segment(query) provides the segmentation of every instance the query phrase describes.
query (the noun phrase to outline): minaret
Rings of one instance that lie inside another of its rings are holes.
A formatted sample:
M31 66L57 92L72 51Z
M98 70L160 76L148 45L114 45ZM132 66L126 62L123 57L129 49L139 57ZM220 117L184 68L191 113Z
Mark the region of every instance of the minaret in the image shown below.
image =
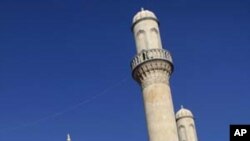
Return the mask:
M67 141L71 141L70 134L67 134Z
M198 141L197 136L194 120L194 119L193 115L191 111L185 108L184 109L182 105L181 108L176 114L177 125L178 129L179 137L180 141Z
M169 84L169 78L173 71L173 66L172 59L170 53L166 50L162 48L162 46L159 28L159 23L157 18L153 12L143 9L135 15L133 19L132 30L133 31L136 44L137 54L133 59L131 63L132 73L133 78L141 85L143 95L146 117L147 125L149 136L149 141L178 141L178 136L175 116L172 99L171 92Z

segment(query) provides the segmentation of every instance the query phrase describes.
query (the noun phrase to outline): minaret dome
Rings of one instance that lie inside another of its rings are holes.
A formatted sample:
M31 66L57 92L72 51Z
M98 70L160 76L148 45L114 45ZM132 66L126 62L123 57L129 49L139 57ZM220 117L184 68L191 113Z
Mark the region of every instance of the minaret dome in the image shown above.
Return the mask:
M181 109L176 113L176 118L177 120L184 117L189 117L193 118L193 115L191 111L187 109L182 106L181 105Z
M141 12L140 10L133 18L133 24L139 21L140 20L147 18L150 19L150 18L155 20L158 21L158 20L154 13L148 10L143 10L145 9L141 8Z

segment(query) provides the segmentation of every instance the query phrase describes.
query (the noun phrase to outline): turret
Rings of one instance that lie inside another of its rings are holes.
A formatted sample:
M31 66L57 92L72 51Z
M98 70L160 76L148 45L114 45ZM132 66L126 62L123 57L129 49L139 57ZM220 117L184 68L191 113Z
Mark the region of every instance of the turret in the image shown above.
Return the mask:
M162 47L159 29L158 23L159 23L157 18L153 12L146 10L145 11L142 7L141 11L136 14L133 19L132 28L134 35L136 43L137 54L144 50L155 49L162 49Z
M187 109L182 106L181 107L181 108L176 114L177 127L179 136L179 140L182 141L198 141L197 136L194 120L194 119L193 115L191 111Z

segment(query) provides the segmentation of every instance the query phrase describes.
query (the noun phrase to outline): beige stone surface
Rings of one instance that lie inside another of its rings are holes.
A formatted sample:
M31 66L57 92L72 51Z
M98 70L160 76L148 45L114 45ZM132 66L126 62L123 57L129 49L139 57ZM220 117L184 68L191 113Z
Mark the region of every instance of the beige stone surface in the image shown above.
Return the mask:
M187 109L182 107L176 114L176 118L177 122L178 132L180 141L198 141L195 125L195 124L192 112L191 111Z
M135 15L133 19L133 23L132 27L136 44L137 54L134 58L131 63L132 73L133 78L141 85L143 95L146 118L149 137L149 141L179 141L177 130L175 115L173 105L169 83L169 78L172 73L173 69L172 58L169 52L163 49L162 46L159 28L158 24L158 20L154 13L150 11L146 10L142 10Z
M141 11L137 13L134 17L133 26L133 31L137 49L137 53L139 53L143 50L154 49L162 49L162 45L161 40L159 28L156 16L151 12L147 10L143 11Z
M169 85L168 85L164 83L155 83L157 84L152 84L144 88L143 91L144 104L145 108L147 123L150 141L178 141L178 135L176 127L176 123L172 100L171 93Z

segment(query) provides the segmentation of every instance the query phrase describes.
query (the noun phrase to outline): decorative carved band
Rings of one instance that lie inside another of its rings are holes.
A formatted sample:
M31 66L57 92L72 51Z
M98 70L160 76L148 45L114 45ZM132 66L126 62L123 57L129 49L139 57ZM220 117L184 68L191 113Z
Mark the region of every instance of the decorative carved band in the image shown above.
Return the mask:
M135 80L142 85L143 88L147 86L148 85L155 83L168 83L169 78L173 70L172 58L171 57L170 53L162 49L153 49L151 50L143 51L136 56L131 63L132 71L132 75Z
M133 71L137 66L139 66L141 64L146 62L149 61L156 59L165 60L171 63L173 63L171 55L168 51L161 49L152 49L148 50L144 50L142 51L134 57L134 58L131 62L131 67Z

